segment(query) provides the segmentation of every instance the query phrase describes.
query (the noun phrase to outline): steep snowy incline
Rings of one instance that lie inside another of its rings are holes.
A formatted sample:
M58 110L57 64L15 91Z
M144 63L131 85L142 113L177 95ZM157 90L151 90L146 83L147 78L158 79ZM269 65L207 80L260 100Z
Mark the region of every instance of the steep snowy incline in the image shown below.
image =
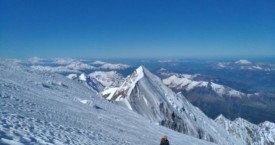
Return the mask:
M111 103L99 96L93 91L82 85L80 82L74 81L60 75L37 71L19 66L11 61L1 59L0 64L0 144L6 145L9 144L45 144L50 145L54 144L65 145L111 145L115 144L124 145L146 145L159 144L159 140L162 135L167 134L170 140L171 144L207 145L211 145L211 143L187 136L154 124L135 113Z
M186 134L202 139L220 144L235 144L237 145L244 144L244 142L229 135L227 131L218 125L212 120L205 115L197 108L193 106L180 94L175 94L172 90L165 86L162 82L158 77L154 75L142 66L139 68L126 78L124 83L120 87L107 89L102 93L104 97L110 100L115 100L117 104L124 106L161 125Z
M237 137L241 138L247 142L247 145L274 145L275 143L275 124L267 121L258 125L253 124L241 118L238 118L233 121L230 120L226 118L222 115L219 115L215 120L216 122L222 126L231 134Z

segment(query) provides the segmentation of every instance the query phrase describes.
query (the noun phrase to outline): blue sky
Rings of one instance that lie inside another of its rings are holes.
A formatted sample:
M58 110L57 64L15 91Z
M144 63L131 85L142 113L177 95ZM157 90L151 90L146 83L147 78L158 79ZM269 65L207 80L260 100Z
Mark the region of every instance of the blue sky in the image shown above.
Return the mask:
M275 56L275 0L269 0L156 0L57 0L0 0L0 57L5 57L22 58L35 56L42 57L63 57L118 58L129 58L150 57L148 58L199 57L262 56Z

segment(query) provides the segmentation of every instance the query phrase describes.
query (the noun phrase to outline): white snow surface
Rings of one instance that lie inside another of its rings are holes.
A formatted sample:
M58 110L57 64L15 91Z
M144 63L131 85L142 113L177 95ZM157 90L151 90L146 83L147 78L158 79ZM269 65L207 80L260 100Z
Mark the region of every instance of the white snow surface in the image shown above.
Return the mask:
M97 61L92 62L92 64L102 65L107 63L106 62L97 60Z
M115 71L95 71L91 73L90 72L89 76L96 79L98 81L105 87L117 87L121 85L123 83L124 79L122 75Z
M211 145L212 143L203 141L171 130L157 125L135 113L107 101L80 83L66 78L60 75L37 71L20 66L11 61L1 60L0 65L0 144L14 144L12 145L30 144L53 145L51 144L66 145L112 145L116 144L123 145L148 145L159 144L161 136L167 134L171 144L206 145Z
M174 88L178 90L183 90L190 91L196 88L201 87L209 87L220 96L226 95L234 97L241 97L246 96L244 95L246 94L228 87L226 87L222 85L211 82L199 81L195 81L191 79L193 78L189 76L185 77L184 75L179 76L173 75L169 77L164 79L163 78L163 83L169 87L170 88Z
M131 92L135 86L138 80L139 81L143 76L143 69L142 67L138 67L131 75L126 78L123 84L119 87L114 87L106 88L102 93L107 99L119 101L124 99L125 97L129 96Z
M122 70L130 68L132 66L125 64L115 64L102 61L100 61L98 60L93 62L90 64L101 65L99 68L109 70Z
M78 61L72 61L74 60L67 62L61 62L67 65L54 66L40 65L32 65L31 68L35 70L46 71L51 72L55 72L59 73L62 72L79 73L83 70L89 69L92 70L98 69L97 68L88 64Z
M125 64L113 64L107 63L109 64L104 64L101 66L99 67L103 69L116 70L121 70L125 69L130 68L130 66Z
M88 88L92 90L90 91L96 91L97 93L101 92L104 88L104 87L100 82L95 79L91 77L86 75L87 74L81 73L78 77L78 74L70 74L66 77L70 79L81 83Z
M117 104L118 104L136 112L141 115L149 119L157 124L161 124L168 127L183 133L199 138L217 143L223 145L227 145L232 144L239 145L244 144L244 141L233 137L224 129L217 124L211 119L209 118L185 99L185 97L180 94L175 94L172 90L165 86L162 82L158 77L154 75L145 68L141 66L125 79L125 81L120 87L114 88L109 88L104 91L103 92L104 97L111 100L115 100Z
M77 74L69 74L67 77L67 78L72 79L73 79L77 78Z
M54 67L50 66L34 65L30 67L35 70L37 70L50 72L54 72L58 73L63 72L78 73L80 72L78 70L70 69L65 66L58 66Z
M238 118L233 121L230 120L226 118L222 115L220 115L214 120L223 127L231 134L237 137L241 138L247 142L247 145L274 145L275 143L275 124L267 121L258 125L254 124L251 123L241 118Z
M84 73L83 73L79 76L79 80L84 81L88 80L87 79Z

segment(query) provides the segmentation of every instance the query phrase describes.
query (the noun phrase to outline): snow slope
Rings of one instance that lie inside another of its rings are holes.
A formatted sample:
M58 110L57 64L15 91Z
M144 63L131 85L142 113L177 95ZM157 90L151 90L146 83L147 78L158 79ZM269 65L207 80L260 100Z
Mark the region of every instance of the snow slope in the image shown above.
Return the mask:
M222 115L219 115L215 120L216 122L225 128L228 132L237 137L241 138L247 142L247 145L274 145L275 143L275 124L267 121L258 125L253 124L241 118L238 118L233 121L230 120L226 118Z
M57 66L53 66L41 65L32 65L31 68L35 70L45 71L52 72L52 73L55 72L59 73L62 72L76 73L80 73L83 70L93 70L97 69L97 68L88 64L84 63L80 61L74 60L59 60L58 58L57 62L53 62L59 65ZM64 65L60 65L61 64L66 64Z
M111 145L115 144L124 145L149 145L158 144L162 135L167 134L171 144L208 145L213 144L188 136L184 135L154 124L137 114L107 101L77 81L73 81L60 75L37 71L20 66L8 60L1 60L0 65L0 144L6 145L7 144L19 145L24 144L43 144L47 145L56 144L60 145L64 144L69 145Z
M225 95L233 97L238 97L240 98L245 96L247 94L245 94L241 92L225 86L211 82L199 81L195 81L190 78L192 77L186 77L182 75L181 76L173 75L169 77L164 79L163 78L163 83L169 87L170 88L181 91L185 90L186 91L190 91L196 88L204 87L205 88L209 87L211 89L215 92L221 97Z
M214 121L210 119L197 108L192 105L180 94L175 94L172 90L165 86L162 82L158 77L154 75L145 68L141 66L139 68L126 78L124 83L119 87L106 89L103 93L104 97L111 100L115 100L117 104L126 107L159 124L180 132L205 140L216 143L225 145L230 144L234 144L239 145L244 144L244 142L229 135L228 132L215 123Z
M83 73L79 75L77 74L70 74L66 77L72 80L78 81L82 83L82 84L90 89L91 89L92 92L94 89L97 93L101 92L104 88L104 86L98 81L92 77L88 76Z
M124 79L122 75L115 71L95 71L91 73L90 72L89 76L95 79L101 83L104 87L111 87L111 86L113 87L120 86L123 82Z

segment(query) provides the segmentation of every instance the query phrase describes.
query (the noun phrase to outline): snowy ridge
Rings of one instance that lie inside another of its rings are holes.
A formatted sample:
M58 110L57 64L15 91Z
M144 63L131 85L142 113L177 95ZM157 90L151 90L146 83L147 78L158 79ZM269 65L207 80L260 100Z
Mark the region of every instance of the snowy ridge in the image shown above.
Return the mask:
M76 61L77 61L77 60L70 58L55 58L51 60L54 62L52 63L62 65L67 65L72 63Z
M121 70L125 69L130 68L130 66L125 64L103 64L100 68L104 69L115 70Z
M37 70L50 72L54 72L58 73L63 72L78 73L80 71L76 70L73 70L63 66L51 67L53 66L47 66L35 65L30 67L35 70Z
M241 138L246 141L247 145L271 145L275 144L275 124L267 121L258 125L253 124L241 118L238 118L233 121L230 120L226 118L222 115L219 115L215 120L216 122L222 126L231 134L237 137Z
M117 87L119 86L123 83L124 79L122 75L115 71L107 71L109 72L101 71L95 71L91 73L90 72L89 76L95 79L101 83L104 87Z
M124 99L125 98L130 95L131 92L135 86L137 82L138 81L144 76L143 72L143 68L142 67L138 67L131 75L126 78L124 82L120 87L112 88L108 88L102 92L103 96L108 99L111 100L119 101Z
M115 100L117 104L118 104L136 112L141 115L151 120L169 128L201 139L220 144L244 144L242 141L232 137L223 129L205 115L197 108L192 105L180 94L176 94L162 83L162 82L158 77L154 75L145 68L141 66L139 68L126 78L125 82L120 87L116 88L111 88L114 90L107 89L103 91L104 97L108 99Z
M90 69L88 70L93 70L97 69L96 67L83 63L79 61L70 61L69 63L65 62L60 62L58 63L63 63L67 65L63 66L50 66L34 65L30 67L35 70L36 70L52 72L65 72L76 73L80 73L81 70L85 70ZM59 61L61 61L60 59ZM63 59L62 61L64 61Z
M181 76L179 77L175 75L170 76L170 77L163 79L163 83L169 87L170 88L172 88L176 90L183 90L190 91L196 88L201 87L205 87L203 88L209 87L220 96L226 95L234 97L242 97L246 95L246 94L243 93L225 86L221 85L211 82L199 81L195 81L191 79L190 80L191 76L185 77L186 76Z
M212 145L212 143L207 142L191 137L187 136L154 124L133 112L118 106L107 101L86 87L79 83L71 80L60 75L37 71L20 66L8 61L1 60L0 63L0 112L0 144L44 144L51 145L56 144L63 145L111 145L115 144L126 145L146 145L159 144L160 137L167 133L171 144L181 144L200 145L198 144Z
M99 68L109 70L122 70L127 69L131 67L130 65L122 64L114 64L101 61L95 61L91 64L100 65Z
M78 82L82 83L82 84L90 89L92 90L90 91L96 91L97 93L101 92L104 88L104 87L100 82L93 78L85 75L84 73L83 73L79 75L77 74L70 74L66 77L72 80L78 81Z

